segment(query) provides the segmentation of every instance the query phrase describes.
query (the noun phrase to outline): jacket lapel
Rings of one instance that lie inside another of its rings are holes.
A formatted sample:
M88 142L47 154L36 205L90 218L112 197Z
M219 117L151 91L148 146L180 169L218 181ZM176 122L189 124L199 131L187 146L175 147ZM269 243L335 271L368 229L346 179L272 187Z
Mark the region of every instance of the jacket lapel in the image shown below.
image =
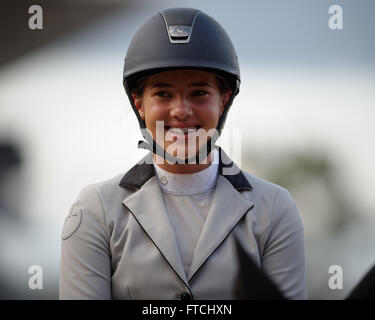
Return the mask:
M194 254L188 277L188 281L190 281L194 275L205 261L212 255L215 250L224 240L250 208L251 209L254 203L246 199L237 191L229 181L219 174L218 178L216 188L208 215L199 239L195 248Z
M153 171L153 164L147 161L148 156L145 163L135 166L129 171L130 175L125 176L120 185L128 187L137 187L131 182L136 182L140 189L125 198L122 202L129 210L167 261L181 279L187 285L187 280L179 254L174 230L171 226L169 221L158 181ZM141 181L142 180L147 180L147 182Z

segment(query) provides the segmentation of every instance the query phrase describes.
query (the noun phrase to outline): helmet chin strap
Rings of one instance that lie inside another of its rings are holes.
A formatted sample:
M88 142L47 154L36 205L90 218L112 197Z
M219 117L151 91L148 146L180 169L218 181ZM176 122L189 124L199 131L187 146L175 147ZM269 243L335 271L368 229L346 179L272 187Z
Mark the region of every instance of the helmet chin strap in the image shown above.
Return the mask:
M207 163L206 159L212 150L212 146L214 146L220 135L226 119L227 114L232 103L239 90L239 80L236 80L236 86L232 92L230 97L226 105L220 118L214 134L200 149L195 155L189 158L179 158L172 155L165 150L154 140L152 136L146 128L145 123L140 116L131 97L129 88L126 86L126 91L131 99L129 99L138 119L140 124L141 130L143 136L146 141L138 140L138 148L145 149L149 150L158 155L166 160L171 163L186 164L198 164Z

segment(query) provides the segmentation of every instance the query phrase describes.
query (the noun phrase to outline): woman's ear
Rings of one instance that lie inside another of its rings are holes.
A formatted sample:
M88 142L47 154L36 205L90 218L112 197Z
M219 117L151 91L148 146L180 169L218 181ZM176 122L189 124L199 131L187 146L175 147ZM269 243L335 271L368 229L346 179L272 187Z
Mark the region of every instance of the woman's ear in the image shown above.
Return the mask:
M222 94L222 103L220 109L220 116L221 116L231 96L232 92L231 89L230 91L226 91L226 92Z
M145 118L145 113L144 108L143 106L141 97L137 95L137 94L133 92L131 95L132 99L137 110L140 115L141 119L144 120Z

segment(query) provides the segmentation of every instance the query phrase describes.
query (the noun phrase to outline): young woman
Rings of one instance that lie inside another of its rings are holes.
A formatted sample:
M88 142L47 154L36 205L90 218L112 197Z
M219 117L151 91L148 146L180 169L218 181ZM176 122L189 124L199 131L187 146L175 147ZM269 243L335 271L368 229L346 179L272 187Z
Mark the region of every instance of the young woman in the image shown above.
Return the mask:
M166 9L155 15L138 30L129 46L124 65L124 86L146 141L140 143L140 147L150 149L149 154L126 173L103 182L85 187L72 207L63 227L60 286L60 299L239 299L280 297L275 292L289 299L303 299L307 297L303 227L295 204L287 190L241 170L215 143L220 134L233 99L239 93L240 73L236 54L230 39L222 27L212 18L199 10L183 8Z

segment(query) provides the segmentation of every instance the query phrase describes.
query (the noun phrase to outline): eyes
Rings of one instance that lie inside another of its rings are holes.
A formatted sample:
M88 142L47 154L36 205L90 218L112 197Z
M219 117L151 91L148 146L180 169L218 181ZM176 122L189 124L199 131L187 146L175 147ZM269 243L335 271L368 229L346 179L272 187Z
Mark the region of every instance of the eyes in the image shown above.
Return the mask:
M164 91L158 91L160 92L156 92L154 95L159 97L162 98L167 98L171 96L168 92Z
M172 96L172 94L170 92L166 91L158 91L153 94L154 95L160 98L171 98ZM196 97L201 97L205 96L209 94L207 91L203 90L193 90L190 94L191 96Z

